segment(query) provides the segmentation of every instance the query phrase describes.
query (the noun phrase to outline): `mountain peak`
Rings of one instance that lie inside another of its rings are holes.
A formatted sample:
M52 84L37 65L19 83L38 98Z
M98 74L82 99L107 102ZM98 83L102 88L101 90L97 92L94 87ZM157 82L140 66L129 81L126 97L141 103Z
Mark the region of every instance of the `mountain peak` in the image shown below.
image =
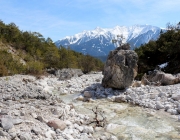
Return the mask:
M95 29L96 30L101 30L102 28L101 29L98 25Z
M94 31L100 32L104 32L106 30L102 28L101 28L98 26L97 26Z

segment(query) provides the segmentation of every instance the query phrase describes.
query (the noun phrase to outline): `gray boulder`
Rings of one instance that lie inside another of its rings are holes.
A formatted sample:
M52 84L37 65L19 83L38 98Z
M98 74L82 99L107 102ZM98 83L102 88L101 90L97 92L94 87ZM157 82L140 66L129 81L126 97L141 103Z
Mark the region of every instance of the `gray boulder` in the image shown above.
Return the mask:
M176 84L180 82L180 78L177 76L171 75L173 74L165 73L164 72L157 70L153 70L155 71L149 72L149 75L146 75L146 74L142 77L141 82L143 85L159 85L157 86L162 85L171 85Z
M132 50L123 50L118 48L113 51L112 50L108 56L107 61L106 61L103 73L104 77L102 81L102 85L107 88L107 87L111 88L124 89L129 86L133 84L132 83L134 79L137 74L137 65L138 57L136 53Z

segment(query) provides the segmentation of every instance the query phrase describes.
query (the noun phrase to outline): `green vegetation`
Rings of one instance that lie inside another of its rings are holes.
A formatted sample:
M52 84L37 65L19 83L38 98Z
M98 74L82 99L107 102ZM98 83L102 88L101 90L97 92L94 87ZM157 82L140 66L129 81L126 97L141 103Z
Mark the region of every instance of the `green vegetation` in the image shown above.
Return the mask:
M180 23L176 24L178 25L174 25L168 24L167 26L167 30L165 33L161 32L159 39L156 41L151 41L148 43L140 47L135 49L135 50L139 57L138 66L138 72L139 74L137 78L140 78L143 74L153 70L159 65L164 63L168 62L168 64L165 68L161 69L165 72L175 74L180 72Z
M67 68L80 68L85 73L89 72L93 70L102 70L103 66L103 63L99 60L88 55L84 55L71 50L70 47L66 48L62 47L61 45L58 49L50 38L45 39L40 33L36 32L34 32L20 31L18 27L13 23L8 24L2 23L4 22L0 20L0 76L11 75L20 73L29 74L43 74L44 70L48 68L54 68L58 69ZM21 62L23 61L24 63Z

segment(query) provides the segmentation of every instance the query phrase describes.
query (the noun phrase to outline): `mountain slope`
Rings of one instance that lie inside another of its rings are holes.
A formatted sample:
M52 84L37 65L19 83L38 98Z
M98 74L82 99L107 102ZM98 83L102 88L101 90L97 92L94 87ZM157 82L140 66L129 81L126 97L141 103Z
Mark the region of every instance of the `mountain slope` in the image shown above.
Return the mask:
M135 25L130 27L122 26L117 26L111 29L112 28L107 28L105 29L98 27L91 31L84 31L73 36L68 36L55 42L56 46L61 46L59 45L66 46L64 47L70 46L71 49L82 53L87 54L87 53L93 56L104 56L108 55L109 51L115 49L117 46L114 44L112 44L112 39L114 39L119 35L123 35L124 39L123 42L126 43L126 42L130 44L131 45L131 49L138 47L142 44L148 43L151 40L156 40L159 36L161 29L161 28L149 25Z

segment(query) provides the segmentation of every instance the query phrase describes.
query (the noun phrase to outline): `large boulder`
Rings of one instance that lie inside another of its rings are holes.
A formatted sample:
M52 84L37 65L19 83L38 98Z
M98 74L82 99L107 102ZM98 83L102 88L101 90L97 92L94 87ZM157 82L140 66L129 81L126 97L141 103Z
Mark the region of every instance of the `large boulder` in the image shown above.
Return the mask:
M155 70L151 72L149 72L149 75L144 74L144 75L141 80L141 83L145 85L158 85L156 84L161 85L171 85L175 84L180 83L180 77L177 76L179 75L174 75L167 73L165 73L159 70Z
M137 74L137 65L138 57L135 51L131 50L126 50L119 47L113 51L112 50L108 56L107 61L106 61L103 73L104 77L102 81L102 85L107 88L107 87L111 88L124 89L127 87L129 87L132 83L134 79Z

